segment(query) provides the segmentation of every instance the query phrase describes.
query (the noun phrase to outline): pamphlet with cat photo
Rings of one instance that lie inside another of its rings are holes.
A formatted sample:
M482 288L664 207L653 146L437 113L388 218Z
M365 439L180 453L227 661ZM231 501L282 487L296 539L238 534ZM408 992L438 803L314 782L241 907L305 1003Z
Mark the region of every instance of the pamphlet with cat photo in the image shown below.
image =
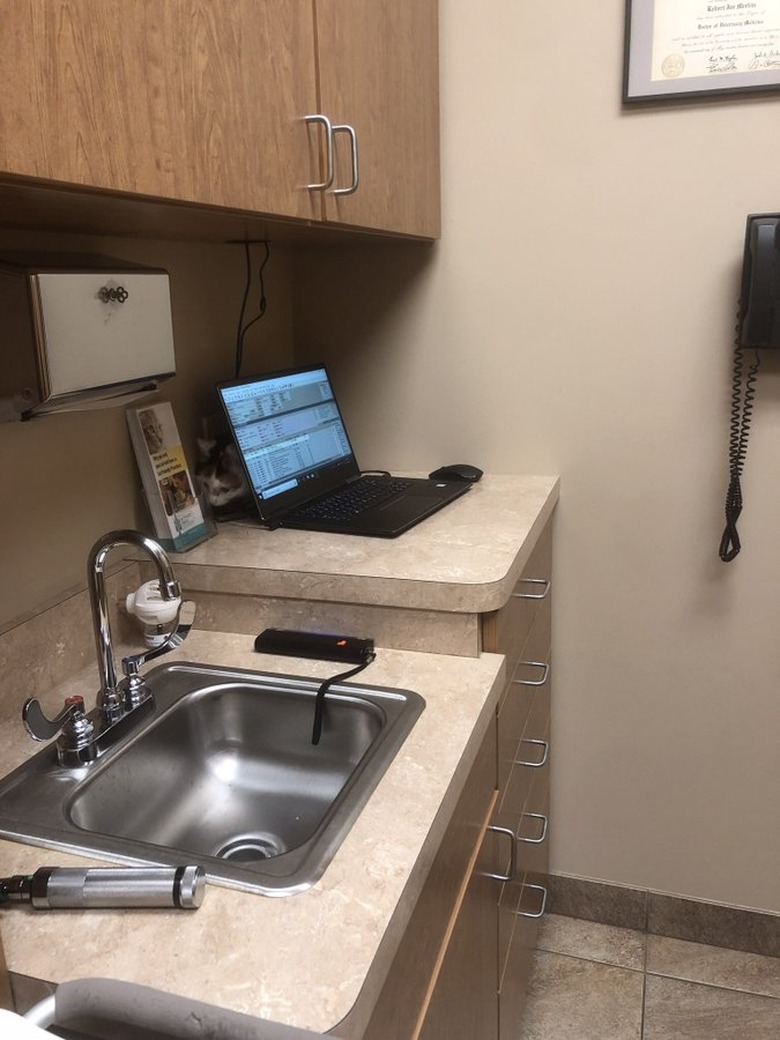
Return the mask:
M205 540L211 533L204 517L190 473L170 402L160 402L155 404L129 409L127 419L132 442L157 538L165 549L183 551Z

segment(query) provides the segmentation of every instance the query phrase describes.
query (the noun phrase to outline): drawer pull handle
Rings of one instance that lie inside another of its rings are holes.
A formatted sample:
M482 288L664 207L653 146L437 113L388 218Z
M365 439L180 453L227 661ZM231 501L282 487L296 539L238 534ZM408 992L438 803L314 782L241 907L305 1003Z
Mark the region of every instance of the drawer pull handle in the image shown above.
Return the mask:
M517 665L522 665L530 667L538 668L542 670L542 674L540 678L536 680L522 679L513 679L511 683L515 684L536 687L545 685L548 680L550 671L550 665L548 662L530 661L519 661Z
M526 843L535 844L542 844L545 840L547 836L549 823L547 815L543 814L528 812L523 812L521 820L522 827L522 820L529 819L533 819L541 822L541 829L538 837L522 837L518 835L518 840Z
M523 893L526 889L536 891L541 893L541 902L539 911L533 911L517 910L516 913L521 916L533 919L540 919L545 913L548 894L546 887L541 885L531 884L525 884L523 887Z
M497 834L501 834L507 836L510 841L510 860L508 874L502 874L490 872L486 872L481 875L487 878L505 882L513 881L516 875L517 867L517 848L516 837L513 831L509 828L489 825L487 831Z
M319 123L323 125L325 129L326 151L326 179L319 183L311 183L306 186L309 191L324 191L332 185L334 177L334 150L333 137L334 129L328 117L322 114L314 114L303 117L306 124Z
M347 124L334 125L332 129L334 138L337 133L343 133L347 134L350 140L351 148L351 158L352 180L350 186L333 189L332 194L335 196L344 196L353 194L358 190L359 184L359 166L357 134L353 127Z
M530 744L543 748L540 761L532 761L517 759L514 762L515 765L524 766L532 768L541 768L547 763L549 755L549 742L540 739L528 738L523 738L519 744Z
M516 592L512 593L512 598L530 600L542 600L547 597L551 589L551 581L547 579L523 578L519 580L526 584L543 586L543 589L537 593L520 593Z

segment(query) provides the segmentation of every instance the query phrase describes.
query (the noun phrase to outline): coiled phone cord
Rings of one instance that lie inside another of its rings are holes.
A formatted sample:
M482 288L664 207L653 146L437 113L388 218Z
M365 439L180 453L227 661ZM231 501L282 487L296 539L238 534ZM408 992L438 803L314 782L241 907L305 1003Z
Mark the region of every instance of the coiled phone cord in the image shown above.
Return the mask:
M720 544L719 555L722 561L729 562L735 558L741 549L741 545L736 525L743 506L741 483L741 477L745 462L750 424L756 390L756 383L760 360L758 351L754 351L754 359L747 369L746 378L744 352L737 339L734 350L729 455L729 466L730 476L725 505L726 524Z

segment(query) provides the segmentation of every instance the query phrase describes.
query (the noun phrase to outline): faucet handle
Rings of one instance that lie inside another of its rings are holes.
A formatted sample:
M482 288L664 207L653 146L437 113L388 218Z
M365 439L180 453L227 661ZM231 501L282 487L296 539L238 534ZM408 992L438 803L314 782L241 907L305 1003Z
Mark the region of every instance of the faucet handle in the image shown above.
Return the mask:
M84 765L94 760L97 754L94 738L95 726L93 720L84 712L84 698L79 696L65 698L63 711L53 719L46 718L37 699L30 699L24 704L22 715L24 724L28 732L35 740L46 741L60 733L57 745L57 755L60 765L71 767Z
M23 722L27 731L32 738L39 741L48 741L54 737L70 722L84 717L84 699L80 696L73 696L65 699L63 709L54 719L50 719L43 713L39 701L34 698L28 699L23 706L22 715Z
M176 624L163 643L158 646L140 653L123 658L122 663L131 700L135 704L145 695L145 685L143 680L139 675L139 668L150 660L154 659L179 646L188 635L193 625L196 611L195 604L191 601L183 601L180 605L176 620Z

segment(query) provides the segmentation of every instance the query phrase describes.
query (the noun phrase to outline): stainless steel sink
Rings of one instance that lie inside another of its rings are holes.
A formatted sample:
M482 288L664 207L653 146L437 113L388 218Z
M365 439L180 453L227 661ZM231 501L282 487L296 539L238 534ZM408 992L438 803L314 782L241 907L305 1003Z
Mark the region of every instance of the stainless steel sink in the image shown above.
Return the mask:
M94 764L74 769L60 767L50 746L0 782L0 835L38 844L124 860L170 864L189 862L202 864L209 877L237 887L283 896L310 887L321 875L424 707L424 700L414 692L353 685L334 686L327 692L322 740L315 746L310 742L318 681L177 662L154 669L145 677L154 697L154 708L128 738Z

